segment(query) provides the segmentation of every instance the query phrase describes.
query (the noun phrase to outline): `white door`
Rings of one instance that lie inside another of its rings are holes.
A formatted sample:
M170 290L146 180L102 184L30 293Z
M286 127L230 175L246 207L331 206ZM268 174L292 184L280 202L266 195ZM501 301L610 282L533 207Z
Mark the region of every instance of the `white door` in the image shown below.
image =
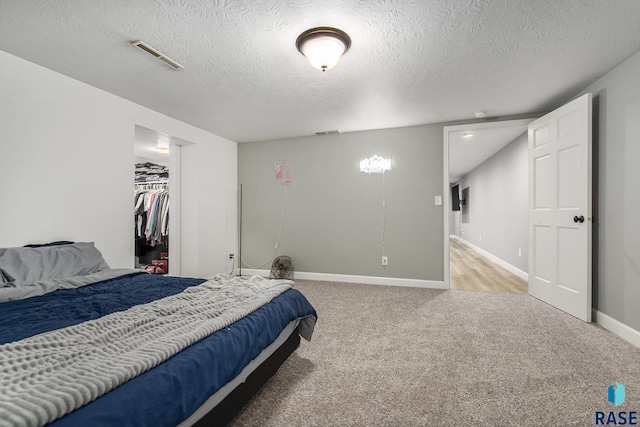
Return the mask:
M529 294L558 308L586 322L591 322L591 307L592 287L591 280L592 184L591 154L592 140L592 96L590 92L529 124L528 132L529 154Z

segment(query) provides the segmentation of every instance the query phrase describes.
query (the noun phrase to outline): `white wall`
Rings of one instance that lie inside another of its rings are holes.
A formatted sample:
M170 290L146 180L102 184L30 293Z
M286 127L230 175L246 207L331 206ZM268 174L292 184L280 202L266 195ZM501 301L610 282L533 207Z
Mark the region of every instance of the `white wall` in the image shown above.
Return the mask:
M235 143L4 52L0 51L0 228L0 248L55 240L94 241L112 267L133 267L133 214L134 133L136 124L194 142L183 160L182 169L189 172L182 181L182 212L192 214L193 229L186 228L182 234L183 275L205 276L226 270L229 264L226 254L235 252L236 206L228 201L235 193L237 178L237 149Z

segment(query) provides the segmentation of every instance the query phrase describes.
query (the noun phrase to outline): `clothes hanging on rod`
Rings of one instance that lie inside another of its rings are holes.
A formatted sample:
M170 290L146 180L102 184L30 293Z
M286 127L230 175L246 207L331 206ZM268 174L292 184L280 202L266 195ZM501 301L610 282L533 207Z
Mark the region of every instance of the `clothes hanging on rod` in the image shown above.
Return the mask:
M147 183L143 184L136 184L136 189L134 195L134 199L135 239L146 240L147 244L151 246L166 242L169 232L168 228L169 220L169 198L168 183Z

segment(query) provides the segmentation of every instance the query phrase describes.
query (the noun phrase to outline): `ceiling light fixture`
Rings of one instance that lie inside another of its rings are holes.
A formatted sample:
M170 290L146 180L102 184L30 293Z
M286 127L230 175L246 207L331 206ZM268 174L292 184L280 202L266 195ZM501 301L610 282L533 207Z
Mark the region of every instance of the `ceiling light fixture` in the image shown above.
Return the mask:
M464 132L462 135L462 137L466 138L470 138L474 136L474 133L470 132Z
M341 30L329 27L316 27L308 30L302 33L296 40L296 47L309 61L313 67L324 72L334 67L338 62L343 54L348 51L351 45L351 40L348 34Z
M170 153L170 149L169 147L165 147L159 146L160 147L155 147L155 150L160 154L168 154Z
M478 118L485 118L487 114L485 111L479 110L475 112L475 117Z
M169 154L171 141L169 136L165 134L159 133L157 137L157 144L155 148L156 151L160 154Z

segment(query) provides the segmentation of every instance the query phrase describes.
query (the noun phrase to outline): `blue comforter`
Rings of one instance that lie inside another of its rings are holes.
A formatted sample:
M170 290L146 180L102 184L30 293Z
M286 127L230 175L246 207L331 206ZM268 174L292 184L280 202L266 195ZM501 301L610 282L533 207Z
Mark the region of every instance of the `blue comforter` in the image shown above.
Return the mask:
M104 426L175 426L185 419L212 394L238 375L244 367L275 339L290 321L310 315L316 316L315 310L299 291L290 289L243 319L191 346L149 371L122 385L96 400L51 424L55 426L99 425ZM0 344L15 341L37 334L98 318L110 313L179 293L188 287L202 283L205 279L181 278L141 274L135 274L108 280L78 289L62 290L25 300L0 303Z

